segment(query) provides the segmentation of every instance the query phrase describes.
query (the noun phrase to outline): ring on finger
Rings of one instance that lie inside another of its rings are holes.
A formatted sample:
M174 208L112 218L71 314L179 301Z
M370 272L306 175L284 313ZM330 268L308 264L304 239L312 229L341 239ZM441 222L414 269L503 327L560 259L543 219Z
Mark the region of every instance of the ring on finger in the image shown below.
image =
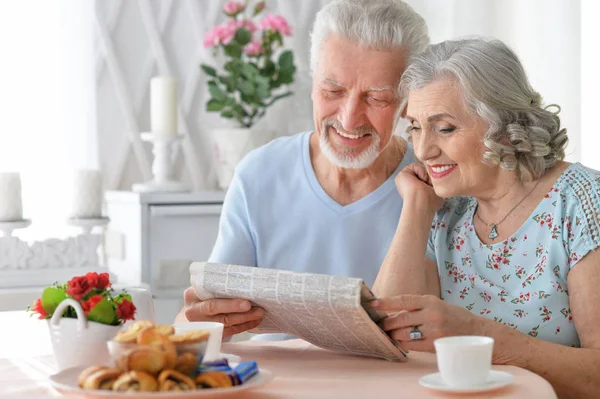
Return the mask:
M421 331L420 331L418 327L415 327L410 331L409 336L410 340L419 340L423 339L423 335Z

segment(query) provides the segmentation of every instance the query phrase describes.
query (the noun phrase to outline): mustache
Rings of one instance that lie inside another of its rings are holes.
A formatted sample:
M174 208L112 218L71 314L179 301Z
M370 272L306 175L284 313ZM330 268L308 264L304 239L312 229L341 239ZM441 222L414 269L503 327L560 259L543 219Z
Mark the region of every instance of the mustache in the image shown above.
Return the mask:
M369 134L374 136L378 134L376 130L372 127L363 125L356 128L357 129L350 130L344 129L341 123L336 119L327 119L322 122L322 130L325 131L327 127L331 126L337 130L356 135L360 135Z

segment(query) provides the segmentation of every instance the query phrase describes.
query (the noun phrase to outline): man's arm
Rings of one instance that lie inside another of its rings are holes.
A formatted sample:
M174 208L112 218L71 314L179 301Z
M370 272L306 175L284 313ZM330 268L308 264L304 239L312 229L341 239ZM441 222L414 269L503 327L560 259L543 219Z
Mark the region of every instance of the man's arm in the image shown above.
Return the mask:
M220 218L218 235L208 262L249 266L257 266L256 253L256 248L248 208L248 204L243 182L237 173L236 173L226 194Z
M218 236L209 259L212 263L234 264L250 266L256 266L256 251L251 226L247 203L242 181L236 173L226 194L220 219ZM262 322L263 311L260 307L252 309L249 301L238 299L211 299L203 302L198 298L193 287L189 287L184 294L184 306L176 317L175 322L198 321L219 321L225 325L224 338L256 327Z

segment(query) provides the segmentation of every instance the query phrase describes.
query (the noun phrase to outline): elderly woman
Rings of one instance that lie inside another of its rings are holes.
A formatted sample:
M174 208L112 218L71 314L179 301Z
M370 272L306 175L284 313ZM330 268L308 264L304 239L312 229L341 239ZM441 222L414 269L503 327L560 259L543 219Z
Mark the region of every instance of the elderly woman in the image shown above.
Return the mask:
M407 350L434 351L433 340L439 337L457 335L485 335L495 338L493 363L516 365L530 370L548 379L561 397L600 397L600 251L595 251L600 244L600 173L576 163L572 164L563 161L567 139L566 130L561 128L556 106L542 107L540 95L532 88L516 55L500 41L474 39L446 42L434 45L417 57L402 77L401 90L408 96L407 117L416 156L424 166L412 164L397 175L396 183L404 202L397 231L373 288L380 298L373 306L393 314L381 326Z

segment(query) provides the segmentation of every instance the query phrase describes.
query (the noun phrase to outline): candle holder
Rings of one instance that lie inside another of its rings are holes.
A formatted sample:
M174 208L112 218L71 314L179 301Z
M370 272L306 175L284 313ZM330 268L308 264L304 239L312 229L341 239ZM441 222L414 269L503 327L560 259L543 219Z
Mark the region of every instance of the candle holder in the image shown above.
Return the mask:
M0 230L3 234L4 237L8 237L12 236L14 230L25 228L29 227L32 223L30 219L21 219L23 220L9 221L0 221Z
M173 171L171 158L172 144L182 139L185 136L181 134L169 134L147 133L141 133L141 140L153 143L153 150L154 158L152 166L153 180L145 183L138 184L134 184L132 188L134 192L178 192L189 191L189 188L183 183L173 179Z
M94 227L103 227L107 225L111 220L107 217L100 217L98 218L71 218L67 219L67 224L75 227L79 227L84 235L90 235Z

